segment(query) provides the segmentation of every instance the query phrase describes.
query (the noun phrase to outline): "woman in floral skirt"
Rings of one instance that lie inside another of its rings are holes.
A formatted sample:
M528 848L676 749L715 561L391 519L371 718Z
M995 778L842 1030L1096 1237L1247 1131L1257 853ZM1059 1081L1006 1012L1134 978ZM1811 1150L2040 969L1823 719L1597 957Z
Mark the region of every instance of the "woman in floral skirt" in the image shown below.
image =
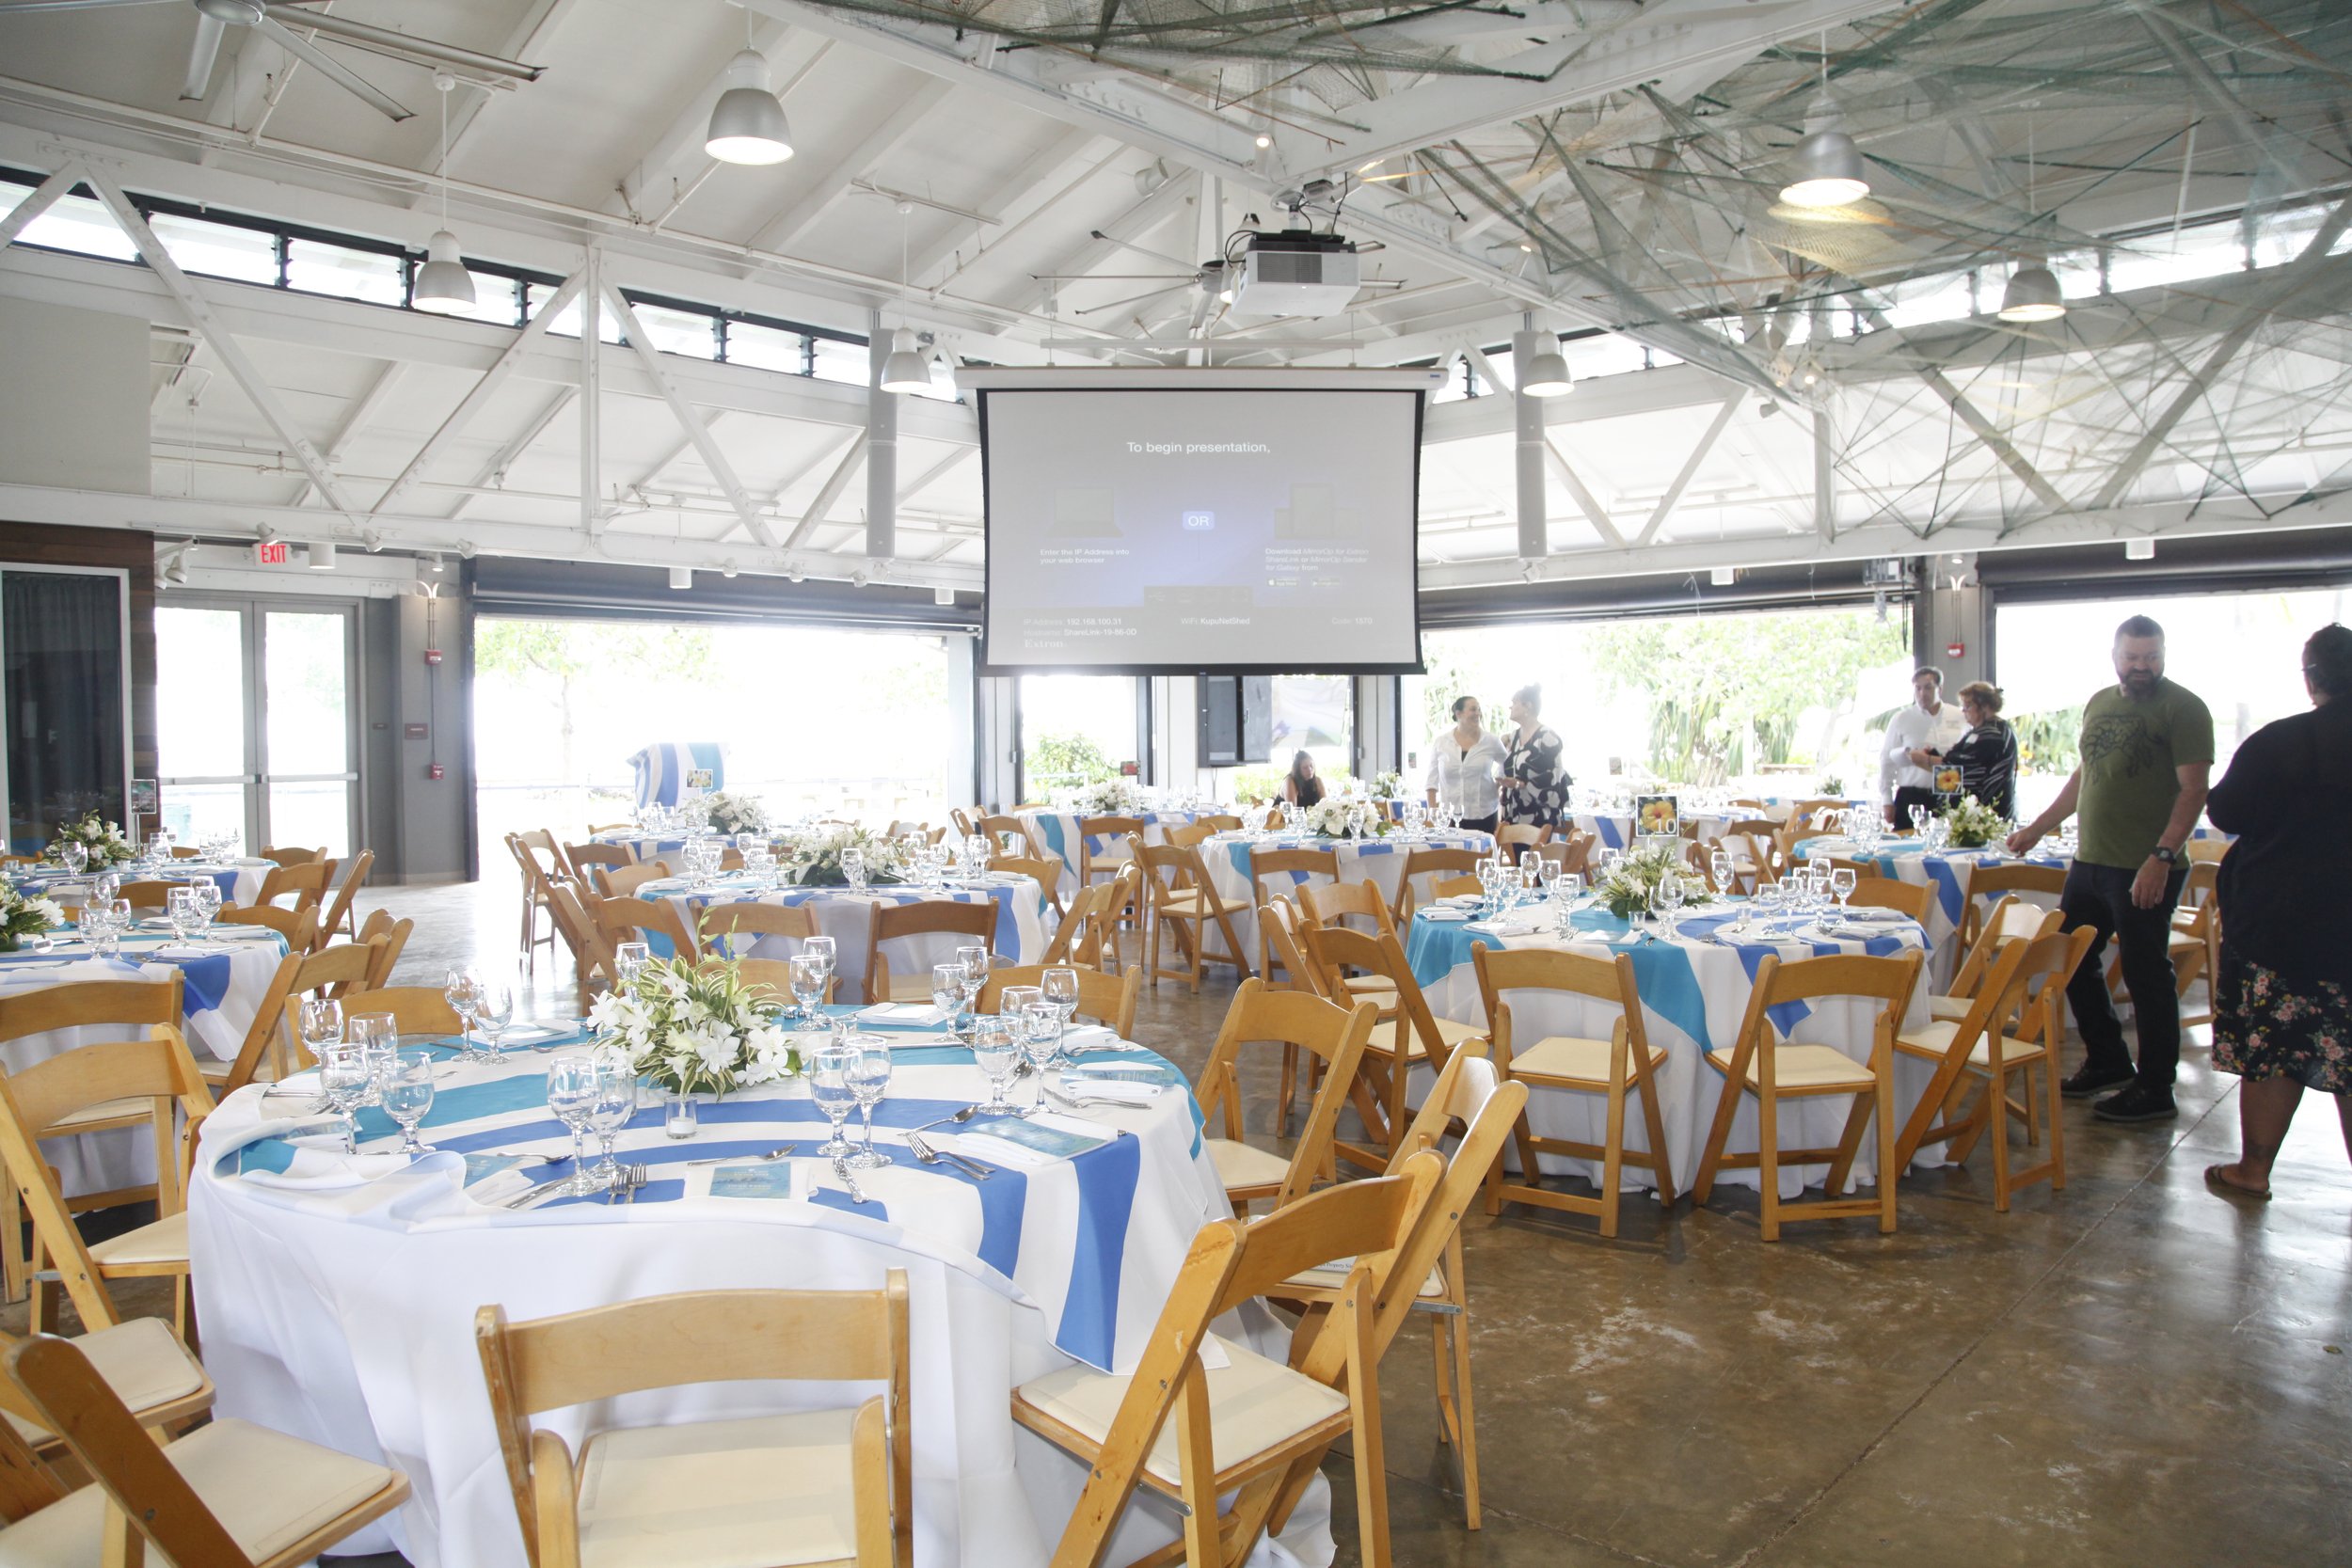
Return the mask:
M2222 937L2212 1056L2215 1067L2240 1075L2241 1155L2236 1162L2206 1167L2205 1180L2217 1192L2241 1200L2268 1201L2271 1168L2306 1088L2333 1095L2352 1151L2352 629L2331 624L2306 641L2302 669L2312 710L2267 725L2247 740L2208 799L2207 813L2214 825L2239 836L2221 863L2217 892Z

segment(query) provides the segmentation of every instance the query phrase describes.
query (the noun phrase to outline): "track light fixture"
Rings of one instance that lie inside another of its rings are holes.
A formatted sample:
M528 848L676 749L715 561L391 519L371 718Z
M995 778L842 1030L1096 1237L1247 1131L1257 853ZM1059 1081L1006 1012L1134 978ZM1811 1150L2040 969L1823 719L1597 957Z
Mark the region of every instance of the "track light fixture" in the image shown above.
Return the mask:
M441 226L428 241L427 260L416 274L411 297L415 307L450 313L471 309L476 302L474 285L461 260L457 240L448 226L448 194L447 163L449 151L448 110L449 95L455 86L455 78L446 73L436 73L433 82L441 98L441 147L439 167Z
M752 44L753 13L746 7L746 47L732 58L724 78L726 85L713 107L705 146L707 154L720 162L754 166L773 165L792 158L794 150L784 108L771 87L767 60Z

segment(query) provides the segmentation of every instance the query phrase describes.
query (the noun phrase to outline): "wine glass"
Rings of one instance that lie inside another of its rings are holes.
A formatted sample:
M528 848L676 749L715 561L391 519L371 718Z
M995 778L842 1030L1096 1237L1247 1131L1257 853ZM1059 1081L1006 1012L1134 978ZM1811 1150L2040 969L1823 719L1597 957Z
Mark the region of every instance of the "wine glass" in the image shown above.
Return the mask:
M983 988L990 971L991 955L985 944L964 943L955 948L955 960L962 965L965 971L964 1013L968 1012ZM966 1021L960 1015L959 1027Z
M1923 833L1930 814L1924 806L1915 803L1908 808L1908 818L1914 834Z
M108 900L107 907L111 921L118 933L127 934L135 927L135 912L132 904L126 898L113 897Z
M1075 968L1053 967L1042 971L1041 985L1043 999L1056 1006L1066 1030L1078 1006L1080 998L1080 979Z
M1062 1020L1058 1008L1040 998L1024 1004L1018 1014L1025 1037L1041 1037L1050 1045L1045 1060L1049 1063L1066 1062L1062 1050L1064 1033Z
M210 942L212 927L223 906L224 896L218 883L208 877L199 879L194 885L195 904L199 917L198 931L199 940Z
M1708 853L1708 868L1717 889L1727 895L1736 891L1734 863L1727 850L1717 847Z
M1830 884L1833 893L1838 901L1841 920L1846 915L1849 899L1856 889L1858 879L1854 868L1851 866L1837 866L1831 872Z
M1032 1017L1029 1013L1011 1017L1022 1052L1039 1080L1039 1094L1036 1102L1017 1113L1023 1117L1032 1117L1045 1110L1044 1093L1045 1074L1060 1050L1059 1012L1041 1005Z
M952 962L932 965L930 996L933 1004L952 1028L960 1016L964 997L965 970L963 964Z
M451 967L446 971L443 998L461 1020L461 1040L464 1057L469 1061L482 1059L483 1053L478 1051L471 1038L472 1017L481 994L481 981L471 971L461 967Z
M435 1095L435 1069L431 1053L419 1050L398 1052L382 1085L383 1107L401 1128L404 1139L399 1152L415 1155L435 1152L433 1147L420 1143L416 1128L431 1107Z
M585 1175L596 1188L608 1189L619 1183L620 1170L613 1151L617 1133L626 1128L635 1112L639 1084L633 1062L620 1050L600 1050L588 1054L593 1072L593 1090L585 1123L599 1138L600 1159Z
M852 1080L860 1053L849 1041L854 1037L839 1037L816 1049L808 1057L808 1079L813 1101L831 1122L831 1138L813 1152L820 1158L843 1158L857 1151L843 1134L843 1124L858 1101Z
M502 1035L513 1020L516 1005L513 989L501 981L485 980L479 985L474 1008L474 1019L481 1026L486 1037L485 1059L496 1062L501 1054Z
M343 1121L347 1153L358 1153L356 1111L363 1102L372 1084L372 1068L358 1042L348 1041L326 1045L320 1058L321 1085L324 1098Z
M872 1118L875 1109L886 1096L891 1080L892 1063L888 1043L882 1036L860 1034L851 1036L851 1048L855 1054L850 1072L850 1084L863 1121L863 1148L847 1162L854 1169L881 1168L891 1164L889 1157L873 1148Z
M824 978L830 982L837 973L837 945L834 938L821 934L803 940L799 951L802 955L809 957L819 962Z
M59 862L70 877L78 877L87 869L88 862L88 851L87 846L77 841L68 841L59 847Z
M819 957L805 950L792 956L788 962L788 984L800 1019L804 1024L819 1018L818 1009L824 999L828 978L828 964Z
M587 1178L584 1138L597 1094L598 1067L593 1053L583 1052L560 1055L550 1060L546 1077L548 1109L571 1132L573 1174L557 1191L564 1196L597 1191L597 1184Z
M1675 872L1668 872L1661 876L1653 893L1653 908L1664 925L1666 940L1674 941L1677 934L1677 917L1688 895L1682 877Z
M862 849L850 847L840 851L839 863L845 881L853 892L864 892L866 886L867 870L866 857Z
M314 996L302 1001L298 1018L298 1025L303 1042L314 1058L320 1055L325 1046L342 1041L346 1025L342 1002L331 998Z
M1041 987L1030 986L1007 986L999 993L997 1011L1006 1016L1019 1017L1028 1006L1044 1002Z
M200 929L201 920L196 905L194 890L188 887L172 887L167 893L166 915L176 940L183 943L190 941L194 932Z
M615 978L618 985L625 988L633 983L637 976L651 961L650 944L642 941L632 941L616 943L614 949Z
M990 1114L1007 1114L1013 1110L1007 1098L1007 1087L1021 1058L1021 1043L1015 1020L1001 1014L976 1017L971 1037L975 1061L989 1082L990 1096L980 1111Z

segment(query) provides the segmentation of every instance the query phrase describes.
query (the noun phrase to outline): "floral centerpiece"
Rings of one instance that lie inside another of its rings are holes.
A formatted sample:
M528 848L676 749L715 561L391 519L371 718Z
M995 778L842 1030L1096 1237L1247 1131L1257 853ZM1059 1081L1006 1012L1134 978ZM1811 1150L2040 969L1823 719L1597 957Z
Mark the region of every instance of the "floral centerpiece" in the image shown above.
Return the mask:
M1318 836L1332 838L1351 837L1351 811L1363 815L1367 836L1385 836L1394 826L1382 814L1360 798L1330 797L1298 814L1298 823L1305 831Z
M780 1081L801 1070L796 1040L777 1021L781 1010L742 980L738 963L702 963L675 958L645 964L632 979L596 1000L588 1022L600 1037L626 1049L638 1074L673 1092L725 1094L736 1088Z
M2006 838L2008 823L1972 795L1961 795L1941 812L1951 847L1965 848L1981 848Z
M1380 773L1373 780L1370 790L1371 797L1377 800L1395 800L1403 798L1403 786L1401 775L1397 770L1388 770Z
M1686 907L1710 902L1712 897L1684 863L1679 844L1664 844L1629 851L1597 887L1597 897L1613 914L1629 920L1649 910L1655 890L1662 878L1670 872L1684 877Z
M771 830L771 821L763 804L751 797L738 793L719 791L707 794L699 799L707 822L712 831L728 834L765 834Z
M1841 776L1826 772L1817 777L1816 793L1820 797L1846 799L1846 789Z
M119 825L93 812L61 827L56 837L46 848L45 857L54 862L60 859L60 851L68 843L79 843L87 849L88 866L93 870L127 863L135 858L136 852L124 836Z
M0 880L0 952L16 952L22 939L57 927L64 923L63 912L57 904L45 897L23 895L8 883Z
M1102 781L1080 788L1070 797L1070 806L1080 816L1134 816L1143 807L1143 791L1134 780L1121 776Z
M897 883L906 879L903 855L896 843L861 827L836 826L795 843L787 866L791 880L803 886L844 886L849 880L840 864L843 851L853 848L862 851L868 884Z

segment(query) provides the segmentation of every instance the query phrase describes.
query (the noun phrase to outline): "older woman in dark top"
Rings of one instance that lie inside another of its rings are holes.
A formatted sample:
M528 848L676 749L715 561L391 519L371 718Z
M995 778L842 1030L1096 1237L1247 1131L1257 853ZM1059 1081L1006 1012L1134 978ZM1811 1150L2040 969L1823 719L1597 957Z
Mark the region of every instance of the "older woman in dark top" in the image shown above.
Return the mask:
M1963 713L1971 728L1940 757L1944 764L1961 768L1963 790L2005 819L2013 816L2014 777L2018 749L2013 728L1999 716L2004 700L2001 689L1979 680L1963 687L1959 694Z
M2352 911L2344 901L2352 883L2352 629L2334 624L2312 635L2303 650L2303 674L2313 709L2267 725L2248 739L2208 798L2207 813L2214 825L2239 835L2221 862L2217 890L2222 933L2214 1030L2213 1065L2240 1075L2241 1156L2236 1162L2206 1167L2206 1182L2227 1196L2267 1201L2272 1166L2306 1087L2334 1095L2348 1150L2352 1150Z

